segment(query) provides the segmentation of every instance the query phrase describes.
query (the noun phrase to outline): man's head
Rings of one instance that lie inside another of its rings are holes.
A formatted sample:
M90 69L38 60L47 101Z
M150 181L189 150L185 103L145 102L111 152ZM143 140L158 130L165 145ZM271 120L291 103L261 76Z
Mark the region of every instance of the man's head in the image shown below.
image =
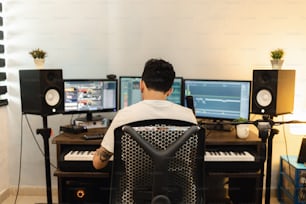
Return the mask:
M175 76L175 72L172 65L168 62L164 60L160 59L151 59L146 62L142 76L142 79L146 85L147 88L153 90L163 92L165 93L171 89Z

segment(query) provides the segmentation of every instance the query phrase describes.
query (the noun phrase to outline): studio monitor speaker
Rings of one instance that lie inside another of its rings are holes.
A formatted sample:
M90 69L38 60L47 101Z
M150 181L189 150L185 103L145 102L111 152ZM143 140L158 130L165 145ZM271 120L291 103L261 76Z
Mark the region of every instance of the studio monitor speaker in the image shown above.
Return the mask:
M253 76L252 99L252 113L257 114L263 114L272 116L276 116L282 114L291 113L293 110L294 102L295 80L295 70L253 70Z
M20 84L20 89L22 109L22 114L32 114L45 116L55 114L62 113L64 110L64 89L62 73L61 69L37 69L33 70L19 70Z

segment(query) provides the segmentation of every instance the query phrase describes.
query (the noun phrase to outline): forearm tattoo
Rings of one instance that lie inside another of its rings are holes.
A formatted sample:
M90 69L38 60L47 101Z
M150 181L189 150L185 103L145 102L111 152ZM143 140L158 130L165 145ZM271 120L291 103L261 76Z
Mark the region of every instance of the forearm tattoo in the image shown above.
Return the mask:
M105 149L106 148L101 148L99 151L99 157L101 162L103 162L108 161L113 154Z

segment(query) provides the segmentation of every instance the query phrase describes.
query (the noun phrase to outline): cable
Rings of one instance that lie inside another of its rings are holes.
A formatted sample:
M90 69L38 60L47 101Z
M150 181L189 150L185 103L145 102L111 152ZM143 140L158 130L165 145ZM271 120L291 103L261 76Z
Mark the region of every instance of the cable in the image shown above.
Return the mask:
M285 125L282 126L283 132L283 136L285 144L285 156L288 162L288 172L289 170L288 174L290 178L291 177L292 179L291 171L291 167L292 169L290 162L288 150L288 145L287 138L285 130ZM284 121L284 116L282 116L282 121Z
M18 180L17 185L17 189L15 197L14 204L16 204L18 198L20 186L21 174L22 157L22 153L23 141L23 115L21 115L21 138L20 147L19 162Z
M296 179L292 176L298 176L300 177L298 182L299 182L298 184L294 184L294 188L298 188L297 195L298 202L305 202L306 200L306 173L305 175L301 173L300 175L291 175L293 166L292 168L289 157L288 148L287 138L285 133L285 128L283 125L283 135L285 143L285 156L287 160L288 164L288 176L294 180ZM298 124L299 123L304 123L306 122L297 121ZM295 123L296 121L291 121L288 123ZM284 121L284 115L282 118L282 121ZM300 187L299 185L301 184L302 186ZM284 169L284 166L281 167ZM293 194L292 196L294 196ZM296 186L297 185L299 186Z
M39 149L39 150L42 154L43 156L44 154L44 152L40 146L35 136L34 137L34 133L33 130L29 122L27 115L25 115L26 121L30 131L35 142Z
M28 126L31 132L33 138L37 146L43 157L44 157L44 152L40 145L39 144L36 137L35 136L35 135L31 126L27 117L27 115L25 115L25 116L27 123ZM50 166L51 166L55 169L57 169L56 165L55 165L50 162Z

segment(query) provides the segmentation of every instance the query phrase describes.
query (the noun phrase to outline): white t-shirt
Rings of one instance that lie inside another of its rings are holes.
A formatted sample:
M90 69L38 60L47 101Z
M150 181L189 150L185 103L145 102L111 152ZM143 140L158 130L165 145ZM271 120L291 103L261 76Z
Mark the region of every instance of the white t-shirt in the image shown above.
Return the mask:
M197 121L191 109L176 104L165 100L143 100L128 107L122 109L118 111L111 124L104 136L103 141L102 139L101 145L109 151L113 153L114 151L114 131L116 128L129 123L137 121L153 119L173 119L185 121L197 124Z

